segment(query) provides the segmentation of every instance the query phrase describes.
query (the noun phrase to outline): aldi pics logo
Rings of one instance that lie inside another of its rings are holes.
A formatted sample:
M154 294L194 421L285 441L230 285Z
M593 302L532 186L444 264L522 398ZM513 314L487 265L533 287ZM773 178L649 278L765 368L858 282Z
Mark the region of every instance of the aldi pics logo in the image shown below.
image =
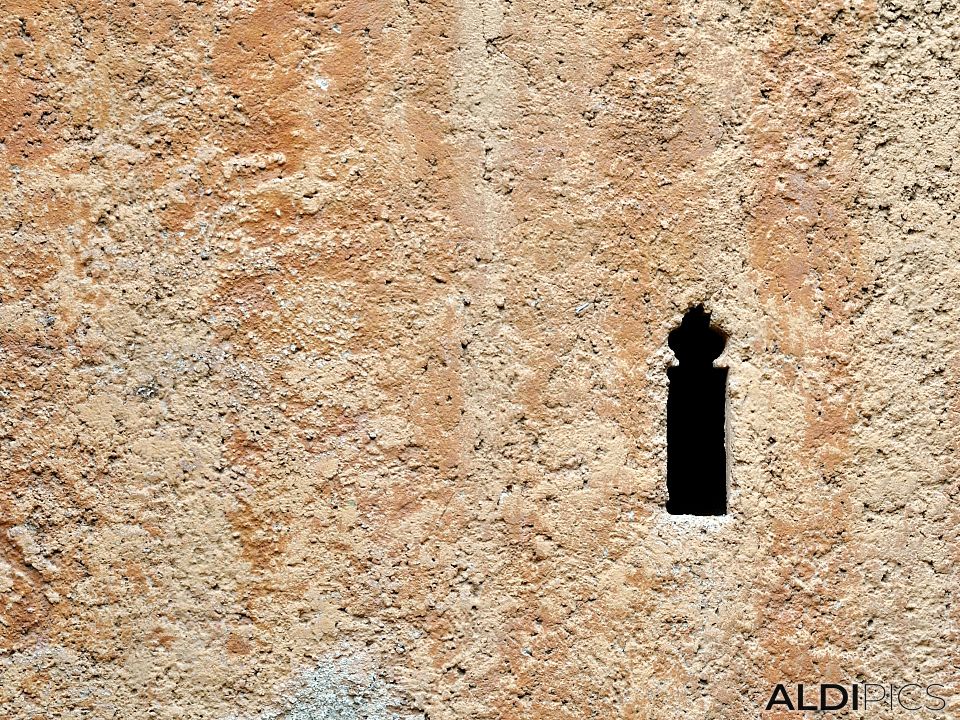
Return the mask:
M845 685L831 683L786 685L776 684L765 707L767 711L777 709L792 711L834 711L844 709L869 711L884 708L891 710L898 708L910 711L929 710L933 711L942 710L946 707L946 701L941 694L946 686L939 684L922 685L917 683L908 683L904 685L870 683L865 682Z

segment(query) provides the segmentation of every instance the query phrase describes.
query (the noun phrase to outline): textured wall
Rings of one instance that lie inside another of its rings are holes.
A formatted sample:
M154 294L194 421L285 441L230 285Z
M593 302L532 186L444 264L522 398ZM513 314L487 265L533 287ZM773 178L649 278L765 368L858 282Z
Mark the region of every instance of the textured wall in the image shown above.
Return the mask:
M0 267L0 707L8 718L551 718L758 718L775 682L960 682L958 571L960 205L960 14L953 0L624 2L299 0L5 0L0 24L0 223L3 245ZM667 335L688 307L702 301L727 336L730 516L696 520L665 515Z

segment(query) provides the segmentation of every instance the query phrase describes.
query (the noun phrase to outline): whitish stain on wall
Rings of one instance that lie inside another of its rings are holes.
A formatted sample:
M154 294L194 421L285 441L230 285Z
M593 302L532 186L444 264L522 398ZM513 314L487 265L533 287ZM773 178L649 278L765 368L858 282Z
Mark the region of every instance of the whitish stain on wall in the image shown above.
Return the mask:
M314 667L303 671L277 693L280 698L274 705L253 716L232 716L227 720L424 720L424 714L413 707L401 691L371 669L372 664L367 657L353 656L324 658Z

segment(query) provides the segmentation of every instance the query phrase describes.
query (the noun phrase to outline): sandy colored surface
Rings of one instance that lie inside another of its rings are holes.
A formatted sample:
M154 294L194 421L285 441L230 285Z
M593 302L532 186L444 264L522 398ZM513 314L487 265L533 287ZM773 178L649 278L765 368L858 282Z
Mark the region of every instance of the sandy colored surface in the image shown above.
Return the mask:
M776 681L952 683L951 712L960 715L960 488L960 331L960 80L960 20L955 2L445 2L223 0L5 1L0 19L0 260L0 706L4 718L457 719L757 718ZM716 520L665 515L667 333L700 301L727 335L730 515Z

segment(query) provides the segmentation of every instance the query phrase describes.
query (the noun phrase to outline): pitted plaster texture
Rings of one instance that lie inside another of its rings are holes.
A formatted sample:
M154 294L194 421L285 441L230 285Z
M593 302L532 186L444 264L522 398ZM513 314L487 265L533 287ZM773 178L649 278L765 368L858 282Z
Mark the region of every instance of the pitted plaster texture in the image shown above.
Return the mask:
M960 199L960 19L955 1L690 2L361 0L5 0L0 18L0 477L0 704L4 718L428 718L432 720L795 717L762 710L776 682L940 682L952 688L944 717L960 715L959 578ZM729 516L697 520L665 514L667 337L688 308L702 302L726 336Z

